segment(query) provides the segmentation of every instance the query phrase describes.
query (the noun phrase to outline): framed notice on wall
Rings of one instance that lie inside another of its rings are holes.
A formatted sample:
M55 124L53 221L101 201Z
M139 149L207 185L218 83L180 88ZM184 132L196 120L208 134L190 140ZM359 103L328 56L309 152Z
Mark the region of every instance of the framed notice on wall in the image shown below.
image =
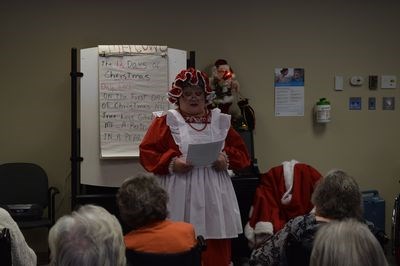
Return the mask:
M131 45L117 46L113 45L111 46L99 46L99 58L98 62L99 76L99 102L100 142L101 158L132 157L139 155L138 147L153 117L152 112L168 110L169 106L166 96L166 92L168 87L168 67L167 46L153 46Z

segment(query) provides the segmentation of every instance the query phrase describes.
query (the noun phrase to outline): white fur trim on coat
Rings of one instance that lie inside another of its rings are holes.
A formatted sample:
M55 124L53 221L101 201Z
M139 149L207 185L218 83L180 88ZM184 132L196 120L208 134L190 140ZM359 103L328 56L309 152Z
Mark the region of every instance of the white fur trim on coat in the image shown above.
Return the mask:
M273 226L271 222L265 222L261 221L256 223L254 231L255 235L262 234L273 234Z
M294 173L294 166L299 162L295 160L290 160L292 161L286 161L282 163L283 167L284 176L286 192L283 195L281 199L281 203L285 205L289 204L291 201L292 197L292 193Z
M257 244L255 243L260 241L260 239L264 239L266 235L274 234L273 233L273 226L271 222L257 222L254 229L251 227L249 223L246 224L244 230L244 234L245 236L248 240L248 245L252 250L255 246Z
M250 225L248 221L244 228L244 234L247 239L250 242L248 243L250 248L253 248L255 244L255 235L254 230Z

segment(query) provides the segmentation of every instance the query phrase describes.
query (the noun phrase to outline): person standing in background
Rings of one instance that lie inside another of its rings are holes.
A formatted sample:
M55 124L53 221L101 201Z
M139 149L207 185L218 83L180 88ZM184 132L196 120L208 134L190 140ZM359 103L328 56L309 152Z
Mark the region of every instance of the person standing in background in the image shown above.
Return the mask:
M230 115L221 113L220 109L216 108L210 110L206 107L212 102L212 92L207 75L203 72L192 68L181 71L176 77L168 93L169 101L178 107L163 114L159 113L150 126L139 147L140 151L140 162L146 170L157 175L161 185L168 192L170 199L168 206L171 220L183 221L194 224L196 234L205 237L207 244L207 248L203 255L203 266L209 266L213 265L224 266L229 265L231 260L231 238L236 238L242 231L242 226L238 204L231 180L227 169L239 169L249 166L250 160L245 144L238 133L231 126ZM222 140L224 144L215 162L206 166L195 166L186 160L189 144L198 143L209 143Z

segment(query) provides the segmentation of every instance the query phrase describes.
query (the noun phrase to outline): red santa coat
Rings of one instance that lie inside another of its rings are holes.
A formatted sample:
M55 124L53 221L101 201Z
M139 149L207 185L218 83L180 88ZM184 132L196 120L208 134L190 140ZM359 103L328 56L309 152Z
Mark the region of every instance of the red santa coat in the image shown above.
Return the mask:
M249 240L250 245L254 244L255 238L258 234L263 234L268 233L272 234L282 229L286 222L290 219L310 212L313 208L311 201L311 196L314 190L316 182L321 178L321 174L315 169L307 164L291 161L282 163L282 165L274 167L260 176L260 183L256 190L249 216L249 220L245 228L245 237Z

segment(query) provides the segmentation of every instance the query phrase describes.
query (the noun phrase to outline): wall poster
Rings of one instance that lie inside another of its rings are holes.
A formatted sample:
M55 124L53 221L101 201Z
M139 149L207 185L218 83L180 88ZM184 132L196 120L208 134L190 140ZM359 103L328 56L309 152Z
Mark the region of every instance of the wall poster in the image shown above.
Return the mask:
M285 68L276 68L275 71L274 87L275 89L275 116L304 116L304 83L305 77L303 68Z

